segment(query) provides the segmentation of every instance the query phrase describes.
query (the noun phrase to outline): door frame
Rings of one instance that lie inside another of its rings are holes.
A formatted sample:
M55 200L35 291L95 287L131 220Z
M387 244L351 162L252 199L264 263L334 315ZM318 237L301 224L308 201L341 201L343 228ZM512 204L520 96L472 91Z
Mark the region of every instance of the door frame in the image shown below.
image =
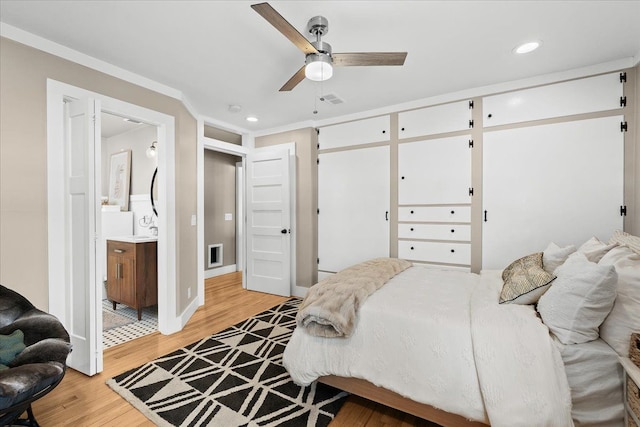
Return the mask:
M182 321L177 312L176 248L175 179L175 120L172 116L47 78L47 175L48 197L48 266L49 312L62 319L66 319L70 311L65 298L65 252L59 250L59 244L65 240L65 206L64 199L60 197L65 188L64 169L64 146L65 142L64 119L64 100L70 98L78 99L87 97L99 100L102 111L138 120L156 126L158 133L158 181L160 193L158 208L160 214L158 218L158 319L159 331L164 334L171 334L182 329ZM102 334L101 326L102 322L96 322L96 334ZM94 161L92 173L96 173L96 166ZM101 368L101 356L98 361Z
M249 151L275 149L288 149L292 176L290 186L291 196L290 200L291 206L291 227L292 231L290 260L291 264L291 295L298 296L304 296L307 289L296 285L296 239L297 233L296 222L297 218L296 199L297 177L296 160L296 142L291 142L274 146L263 147L256 149L254 145L254 136L241 129L234 129L223 126L218 122L200 117L197 121L197 211L197 272L198 306L205 305L205 287L204 214L204 150L211 150L234 155L241 157L244 177L242 186L239 190L242 194L242 199L244 210L241 218L239 213L235 218L243 222L245 233L241 236L236 237L236 251L241 251L243 258L243 264L238 271L242 270L242 288L247 289L246 278L246 234L246 157ZM204 128L206 123L212 123L212 126L219 127L225 130L242 134L242 145L232 144L204 136Z

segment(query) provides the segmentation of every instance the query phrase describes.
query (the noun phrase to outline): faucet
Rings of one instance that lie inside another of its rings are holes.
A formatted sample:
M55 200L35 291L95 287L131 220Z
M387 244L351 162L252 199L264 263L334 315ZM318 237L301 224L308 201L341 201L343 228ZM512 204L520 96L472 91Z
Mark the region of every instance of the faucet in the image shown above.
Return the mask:
M151 225L149 228L150 231L152 236L157 236L158 234L158 227L154 225Z

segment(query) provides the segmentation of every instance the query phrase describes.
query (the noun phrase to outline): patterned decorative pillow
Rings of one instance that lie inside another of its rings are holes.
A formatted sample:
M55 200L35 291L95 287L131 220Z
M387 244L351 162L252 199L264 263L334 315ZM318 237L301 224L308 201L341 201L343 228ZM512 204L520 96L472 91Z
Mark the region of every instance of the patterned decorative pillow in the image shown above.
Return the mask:
M18 329L9 335L0 335L0 365L6 365L15 359L18 354L22 352L25 348L24 339L24 335L22 330Z
M543 269L543 253L539 252L521 258L511 263L503 272L502 276L504 283L500 296L499 303L512 303L524 305L533 304L545 293L555 278L556 277Z

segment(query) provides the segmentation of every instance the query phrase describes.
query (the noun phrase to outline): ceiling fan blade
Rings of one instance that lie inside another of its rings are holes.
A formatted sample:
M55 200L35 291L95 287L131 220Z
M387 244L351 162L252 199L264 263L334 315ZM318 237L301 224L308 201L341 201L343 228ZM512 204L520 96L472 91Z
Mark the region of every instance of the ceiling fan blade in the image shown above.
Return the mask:
M314 53L318 53L317 49L299 32L285 19L271 6L267 3L260 3L258 4L251 5L251 7L292 42L303 52L306 54Z
M305 79L305 66L302 66L280 89L279 91L290 91L298 85L301 81Z
M335 66L399 66L404 64L407 52L360 52L356 53L336 53L332 54L333 64Z

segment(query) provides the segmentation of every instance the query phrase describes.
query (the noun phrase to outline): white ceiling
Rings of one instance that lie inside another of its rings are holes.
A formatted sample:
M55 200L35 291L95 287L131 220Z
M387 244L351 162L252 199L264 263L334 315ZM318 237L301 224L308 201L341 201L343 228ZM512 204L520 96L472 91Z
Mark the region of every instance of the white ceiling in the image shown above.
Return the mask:
M0 21L179 90L199 114L248 130L262 130L310 120L319 120L383 107L452 92L629 58L636 64L640 58L640 1L270 1L271 5L303 34L308 19L318 14L329 19L329 33L322 39L332 45L334 52L379 51L408 51L404 67L346 67L336 69L332 79L322 84L305 80L292 91L282 93L277 90L304 64L304 55L290 42L251 8L252 1L50 1L0 0ZM511 52L515 46L531 39L543 40L543 46L532 54L516 56ZM316 101L319 94L335 94L347 101L337 106ZM230 103L243 106L241 113L228 112ZM254 124L245 121L246 115L256 115L260 121Z

